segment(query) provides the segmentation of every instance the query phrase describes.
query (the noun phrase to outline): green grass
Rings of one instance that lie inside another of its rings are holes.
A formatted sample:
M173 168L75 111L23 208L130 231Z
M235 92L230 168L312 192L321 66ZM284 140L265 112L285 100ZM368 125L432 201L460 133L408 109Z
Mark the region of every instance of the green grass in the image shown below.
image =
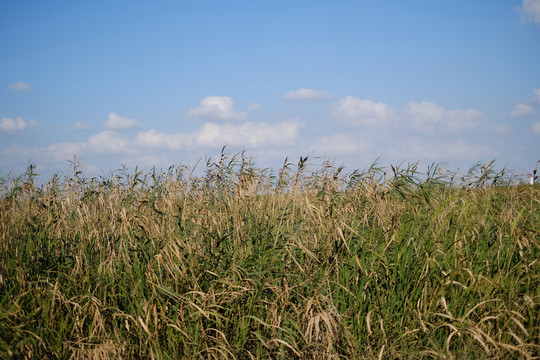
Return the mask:
M257 168L244 154L223 154L219 159L208 159L204 176L197 177L185 167L172 167L164 173L120 170L100 179L86 178L75 160L73 176L55 177L43 186L36 186L33 165L22 176L0 178L0 358L109 359L113 358L192 359L395 359L459 359L538 358L540 333L539 246L540 218L540 187L514 183L508 171L496 171L491 164L473 166L468 173L446 172L434 165L421 174L415 164L384 169L374 165L367 170L349 172L328 162L313 170L304 158L296 165L286 162L278 171Z

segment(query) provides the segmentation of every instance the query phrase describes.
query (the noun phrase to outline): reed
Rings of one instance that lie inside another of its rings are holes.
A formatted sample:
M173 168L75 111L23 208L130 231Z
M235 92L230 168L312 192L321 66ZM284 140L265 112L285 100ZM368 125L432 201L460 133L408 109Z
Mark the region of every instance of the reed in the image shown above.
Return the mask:
M0 179L0 358L109 359L113 358L190 359L337 359L440 358L449 359L538 358L540 333L539 247L540 211L538 185L517 184L508 170L497 171L492 164L477 164L467 172L449 172L434 164L422 173L416 163L385 168L374 163L369 169L348 171L329 162L312 168L307 157L295 164L286 160L281 170L260 169L244 154L223 153L216 159L207 158L205 172L200 177L184 166L148 171L120 169L98 179L85 177L80 164L74 160L72 175L52 177L45 185L35 186L35 168L31 165L24 175Z

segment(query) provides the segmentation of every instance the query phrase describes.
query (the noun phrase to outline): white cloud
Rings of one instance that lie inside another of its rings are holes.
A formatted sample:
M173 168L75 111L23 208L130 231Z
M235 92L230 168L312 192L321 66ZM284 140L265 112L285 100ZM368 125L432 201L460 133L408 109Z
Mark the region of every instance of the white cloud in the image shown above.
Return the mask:
M441 106L434 103L428 102L424 102L418 103L410 101L408 105L404 112L405 116L412 122L412 125L418 129L428 130L432 130L435 125L443 122L445 118L446 114L445 108Z
M108 119L104 124L107 129L115 130L128 129L138 127L139 125L137 121L133 119L118 116L116 113L112 112L108 114Z
M297 119L281 122L275 124L247 122L242 124L230 123L220 124L208 122L203 125L199 131L191 133L180 133L172 134L160 132L154 129L137 133L135 140L117 131L105 130L90 137L86 143L73 143L67 142L52 145L45 149L37 152L46 153L58 160L69 158L74 154L84 153L93 154L135 156L134 161L138 161L141 156L155 156L160 153L164 157L170 151L175 152L185 150L193 151L194 150L201 151L205 148L211 148L218 149L226 145L254 149L276 148L291 146L297 143L304 124Z
M152 149L164 149L172 151L177 151L199 147L214 148L220 148L226 145L233 146L243 146L251 149L269 147L291 146L295 144L300 135L300 131L304 125L297 118L290 121L280 122L275 124L246 122L242 124L230 123L221 124L209 122L205 123L198 132L186 134L182 133L171 134L161 133L154 129L143 132L139 132L134 143L137 147L142 147Z
M324 91L315 91L311 89L305 88L301 88L294 91L290 91L282 97L289 100L293 99L316 100L328 99L332 97L331 93Z
M31 148L17 144L13 144L8 148L1 150L0 151L0 161L5 160L6 160L11 157L17 159L21 157L21 156L26 157L30 156L33 154Z
M29 84L25 82L21 81L22 82L17 82L13 83L8 86L10 90L21 92L25 92L26 93L31 91L31 88Z
M493 125L495 126L491 126L491 131L498 134L508 134L512 132L513 128L509 127L511 126L503 125Z
M87 130L91 129L90 125L87 123L76 122L74 126L73 125L73 129L82 130Z
M424 138L411 137L402 141L394 148L389 151L394 158L401 159L414 159L418 161L426 160L435 161L443 159L444 161L469 160L474 162L487 157L497 157L497 150L481 144L470 143L462 139L453 139L446 141L436 142L432 142Z
M341 121L355 125L362 125L366 126L371 125L378 125L382 123L386 123L394 117L393 109L388 105L381 103L376 103L370 100L362 100L348 95L346 98L340 100L332 107L331 112L334 117Z
M2 172L2 167L9 169L15 174L23 172L26 165L30 162L38 166L38 173L48 178L54 173L58 173L61 167L68 165L68 160L72 160L74 155L79 155L86 149L87 145L83 143L62 142L64 143L56 143L46 147L32 147L15 144L8 148L0 151L0 172ZM46 169L46 174L41 173Z
M154 129L143 132L139 132L135 141L137 145L148 148L159 149L166 149L175 151L183 149L192 145L193 141L191 136L182 133L172 134L163 133L159 132Z
M534 96L533 101L538 102L540 102L540 88L538 89L533 89Z
M248 111L257 109L261 106L256 102L253 102L249 104L246 109Z
M0 123L0 130L4 133L9 133L11 134L23 131L26 126L25 122L24 121L21 117L19 117L15 119L7 118L2 118L2 120Z
M540 135L540 122L535 122L531 125L531 129L534 134Z
M247 118L247 114L248 113L234 110L234 102L230 97L224 96L207 96L200 102L200 106L196 108L190 108L187 116L196 117L229 121L232 120L243 120Z
M485 116L482 112L472 109L458 109L447 111L444 107L434 103L428 102L409 102L408 106L403 112L405 119L409 120L415 130L422 132L431 132L437 127L442 126L451 131L460 131L472 129L477 126L477 121Z
M514 118L517 118L529 116L535 113L532 107L528 105L518 103L518 105L517 103L512 111L511 110L510 116Z
M465 110L461 109L457 109L455 110L451 110L446 112L446 125L449 130L454 131L460 131L474 129L477 125L477 120L486 116L483 113L477 110L473 109L469 109Z
M367 148L367 142L360 134L350 133L335 133L321 138L311 147L311 151L319 153L330 153L336 155L346 155L357 154L358 152Z
M93 151L97 153L108 154L123 154L131 152L130 150L129 141L126 137L121 134L114 131L107 130L99 133L90 137L88 141L88 145Z
M53 158L58 161L64 161L72 159L74 155L77 155L84 151L88 146L84 143L80 143L65 142L53 144L49 146L45 149L44 153L46 153L49 158Z
M529 22L533 22L540 26L540 0L523 0L521 9L523 13L522 18L522 22L526 23Z
M0 125L0 133L11 134L22 132L25 128L34 126L38 123L33 119L26 122L20 117L15 118L17 119L7 118L2 118Z
M225 145L238 146L243 146L251 148L269 147L290 146L295 144L299 137L301 128L305 125L295 118L294 120L281 122L274 124L248 122L238 125L231 123L227 123L222 125L214 123L205 123L202 127L200 131L195 134L195 141L197 145L217 148Z

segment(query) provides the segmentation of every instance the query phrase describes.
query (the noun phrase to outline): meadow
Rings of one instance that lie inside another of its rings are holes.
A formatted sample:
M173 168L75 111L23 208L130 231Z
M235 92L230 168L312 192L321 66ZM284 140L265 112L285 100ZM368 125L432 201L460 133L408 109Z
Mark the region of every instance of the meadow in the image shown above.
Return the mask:
M0 358L35 359L528 359L539 358L540 334L540 185L520 184L508 169L496 170L493 164L477 164L464 172L446 170L435 164L420 172L417 164L378 166L351 171L327 161L313 168L306 157L292 163L286 160L280 169L260 169L244 154L226 154L203 161L201 176L184 166L174 166L164 171L120 169L100 178L88 178L75 158L71 175L55 176L38 187L33 164L25 174L0 178Z

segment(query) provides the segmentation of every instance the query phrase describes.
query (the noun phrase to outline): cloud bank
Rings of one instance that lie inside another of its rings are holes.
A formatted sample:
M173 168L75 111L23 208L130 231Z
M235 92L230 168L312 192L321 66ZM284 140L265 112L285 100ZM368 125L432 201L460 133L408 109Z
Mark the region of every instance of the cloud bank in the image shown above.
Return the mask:
M287 156L315 154L319 156L336 156L336 160L353 167L367 166L379 157L387 164L411 159L415 161L461 161L461 164L496 158L505 150L499 144L509 132L508 127L501 129L490 123L490 118L477 109L448 109L437 103L425 101L410 101L405 108L396 110L388 104L349 96L339 99L326 108L326 114L321 114L322 119L326 118L328 127L323 130L313 127L304 130L307 124L298 118L275 122L255 121L249 118L247 113L235 109L233 100L225 96L208 96L201 100L199 106L189 110L188 115L193 117L208 118L198 129L190 131L167 132L154 128L141 130L136 133L122 131L141 126L136 120L110 113L105 124L106 130L92 134L85 140L77 142L61 142L45 147L26 148L15 146L0 151L0 156L25 162L29 159L37 159L39 163L65 162L76 154L88 158L95 159L93 165L108 163L114 166L127 163L131 166L164 166L168 163L189 163L194 157L218 151L224 146L234 152L244 149L257 158L282 160ZM22 131L31 124L20 118L3 118L0 127L0 132L14 134ZM531 105L517 104L512 115L517 117L524 116L534 111L532 100ZM540 134L540 121L528 125L532 134ZM89 124L76 122L74 129L89 129ZM338 120L342 124L332 123L332 117Z

